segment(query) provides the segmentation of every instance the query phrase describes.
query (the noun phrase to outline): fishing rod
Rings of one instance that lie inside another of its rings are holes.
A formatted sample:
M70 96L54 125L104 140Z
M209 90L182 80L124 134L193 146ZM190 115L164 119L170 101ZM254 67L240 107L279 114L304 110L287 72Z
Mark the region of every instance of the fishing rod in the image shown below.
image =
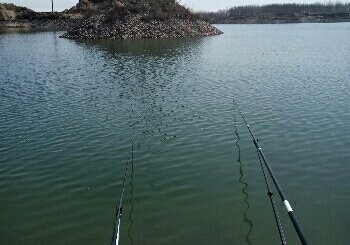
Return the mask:
M281 242L283 245L287 245L287 242L285 234L284 235L284 230L281 219L280 218L274 197L274 195L271 189L269 181L269 177L268 177L266 172L265 167L261 158L258 150L256 150L256 152L258 155L260 166L265 180L265 184L267 189L267 194L269 197L273 213L275 217L275 221L277 226L279 237L280 235Z
M129 166L129 162L131 162L128 160L125 168L123 182L122 189L119 200L119 203L116 209L116 219L111 245L117 245L119 244L120 232L120 226L122 214L123 205L123 201L126 184L127 178L127 174ZM133 152L134 144L132 144L131 159L132 162L133 160Z
M258 140L253 133L243 114L238 106L235 101L233 99L233 103L237 109L241 116L253 140L254 144L264 163L266 167L281 198L287 210L288 214L302 244L304 245L308 245L308 243L306 239L303 231L300 225L295 216L294 211L291 206L284 193L269 164L265 155L262 150L261 146L259 144Z
M282 245L287 245L287 243L285 235L284 230L279 214L274 197L274 195L270 186L269 179L266 172L264 165L258 150L257 149L257 153L259 160L259 161L263 174L268 193L267 193L269 197L272 208L272 210L274 214L276 224L279 234L281 242Z
M279 214L274 197L274 195L270 186L268 174L267 173L263 162L257 149L257 153L259 161L261 167L267 190L267 193L270 200L271 205L275 220L278 231L282 245L287 245L287 243L285 235L284 230ZM234 123L236 130L235 132L239 140L237 142L241 139L240 138L238 134L236 122L236 113L234 116ZM238 147L239 149L239 145L236 143Z

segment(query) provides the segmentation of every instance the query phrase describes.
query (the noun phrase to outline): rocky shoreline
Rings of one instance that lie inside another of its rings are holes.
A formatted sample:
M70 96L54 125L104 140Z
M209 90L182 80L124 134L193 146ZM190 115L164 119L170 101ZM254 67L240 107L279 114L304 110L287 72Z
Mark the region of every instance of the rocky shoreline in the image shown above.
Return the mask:
M63 38L80 39L124 39L147 38L169 38L182 37L205 36L219 35L223 33L215 27L208 23L203 21L197 20L176 19L143 21L140 17L134 17L122 21L118 20L112 24L106 23L103 19L95 17L84 21L79 25L62 35Z

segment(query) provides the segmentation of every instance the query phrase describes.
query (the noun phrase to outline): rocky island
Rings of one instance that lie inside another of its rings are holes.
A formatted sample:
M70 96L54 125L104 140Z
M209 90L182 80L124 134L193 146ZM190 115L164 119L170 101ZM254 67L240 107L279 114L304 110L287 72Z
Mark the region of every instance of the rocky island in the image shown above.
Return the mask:
M61 37L79 39L119 39L142 38L156 38L217 35L223 33L207 22L200 20L187 9L179 4L174 0L95 0L81 0L78 4L71 12L84 13L87 18L74 28Z

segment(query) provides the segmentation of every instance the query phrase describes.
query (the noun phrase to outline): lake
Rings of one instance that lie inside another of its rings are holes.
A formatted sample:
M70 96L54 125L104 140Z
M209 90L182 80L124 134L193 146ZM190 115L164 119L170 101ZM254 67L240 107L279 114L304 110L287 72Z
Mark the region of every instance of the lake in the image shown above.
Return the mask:
M0 39L0 244L110 244L115 218L115 210L121 190L125 164L129 162L129 168L121 227L121 244L184 244L279 244L279 238L257 154L249 134L232 101L236 101L255 133L310 242L314 244L347 244L349 240L350 214L350 23L329 24L239 25L217 25L226 34L212 37L152 40L106 41L75 41L58 38L62 32L16 33L2 33ZM298 238L276 191L275 195L288 244L298 244Z

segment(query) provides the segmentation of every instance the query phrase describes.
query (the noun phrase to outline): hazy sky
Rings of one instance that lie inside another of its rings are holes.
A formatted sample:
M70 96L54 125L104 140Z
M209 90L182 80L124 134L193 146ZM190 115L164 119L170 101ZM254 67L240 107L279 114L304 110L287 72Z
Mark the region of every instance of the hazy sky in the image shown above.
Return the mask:
M296 2L301 3L327 2L330 0L181 0L180 2L188 7L192 8L194 10L201 10L214 11L216 10L239 5L256 4L263 5L261 4L276 3L292 3ZM37 11L46 11L51 9L51 0L0 0L0 3L4 2L11 3L22 6L25 6ZM60 11L71 7L76 4L79 0L54 0L55 6L55 10ZM343 2L349 2L344 0Z

